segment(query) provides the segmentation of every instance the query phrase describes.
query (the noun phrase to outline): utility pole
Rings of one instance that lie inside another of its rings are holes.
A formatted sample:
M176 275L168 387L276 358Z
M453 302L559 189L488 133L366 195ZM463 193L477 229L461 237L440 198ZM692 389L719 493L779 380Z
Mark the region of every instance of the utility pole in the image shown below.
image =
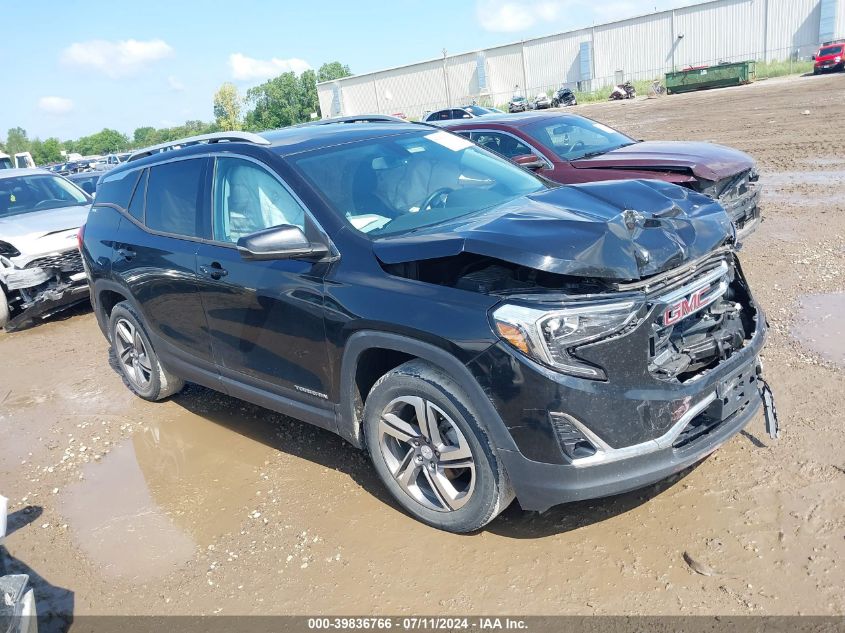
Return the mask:
M526 65L524 43L525 45L525 41L523 38L521 45L521 54L523 75L523 79L524 95L527 100L529 98L528 93L527 70Z
M451 107L452 103L451 102L450 88L449 86L447 66L447 49L443 47L442 51L443 61L443 72L444 84L447 102L445 107Z

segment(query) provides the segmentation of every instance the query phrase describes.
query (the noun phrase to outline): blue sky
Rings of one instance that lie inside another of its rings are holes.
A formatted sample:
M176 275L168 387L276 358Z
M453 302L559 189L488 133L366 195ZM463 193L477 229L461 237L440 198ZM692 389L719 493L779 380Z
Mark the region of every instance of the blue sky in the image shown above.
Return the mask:
M356 74L440 56L440 51L463 52L691 3L695 0L399 0L320 0L312 3L275 1L149 0L129 3L116 0L65 0L47 3L0 0L0 24L4 24L3 54L0 64L0 139L10 127L21 125L32 137L74 138L110 127L129 134L140 125L172 126L190 119L211 120L213 92L225 81L233 81L242 91L286 70L300 71L335 59L349 65Z

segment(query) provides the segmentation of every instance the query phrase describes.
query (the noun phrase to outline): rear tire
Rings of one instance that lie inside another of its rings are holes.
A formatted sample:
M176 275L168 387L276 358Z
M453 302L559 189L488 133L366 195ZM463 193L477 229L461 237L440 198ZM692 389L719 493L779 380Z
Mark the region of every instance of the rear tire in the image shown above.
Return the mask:
M491 521L512 502L514 494L503 466L461 387L444 371L424 361L412 360L398 367L380 378L370 392L363 411L365 440L376 471L397 502L413 517L431 526L450 532L463 533L477 530Z
M131 305L124 301L113 307L109 322L109 335L116 363L128 387L138 396L149 401L161 400L180 391L184 386L184 381L162 367L151 343L142 320Z

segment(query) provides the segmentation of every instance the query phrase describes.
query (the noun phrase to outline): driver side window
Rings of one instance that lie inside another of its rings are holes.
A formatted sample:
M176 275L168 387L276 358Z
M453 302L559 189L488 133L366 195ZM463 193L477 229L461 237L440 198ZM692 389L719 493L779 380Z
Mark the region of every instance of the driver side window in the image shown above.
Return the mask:
M258 231L280 225L294 225L305 231L305 212L296 200L278 179L266 169L253 162L244 159L224 157L217 160L214 184L214 205L213 234L216 241L234 243L240 238Z
M509 159L523 155L529 155L534 153L531 148L516 138L508 134L495 132L483 131L485 132L472 132L469 137L475 142L485 148L493 151Z

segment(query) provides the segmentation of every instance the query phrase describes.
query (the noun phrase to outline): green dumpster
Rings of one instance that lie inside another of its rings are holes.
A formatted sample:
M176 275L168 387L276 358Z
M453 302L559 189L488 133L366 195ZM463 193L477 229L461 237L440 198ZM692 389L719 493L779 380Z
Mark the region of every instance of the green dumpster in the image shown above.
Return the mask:
M756 61L745 61L743 62L727 63L710 66L696 67L674 72L666 73L665 82L668 94L687 92L697 90L748 84L756 79Z

